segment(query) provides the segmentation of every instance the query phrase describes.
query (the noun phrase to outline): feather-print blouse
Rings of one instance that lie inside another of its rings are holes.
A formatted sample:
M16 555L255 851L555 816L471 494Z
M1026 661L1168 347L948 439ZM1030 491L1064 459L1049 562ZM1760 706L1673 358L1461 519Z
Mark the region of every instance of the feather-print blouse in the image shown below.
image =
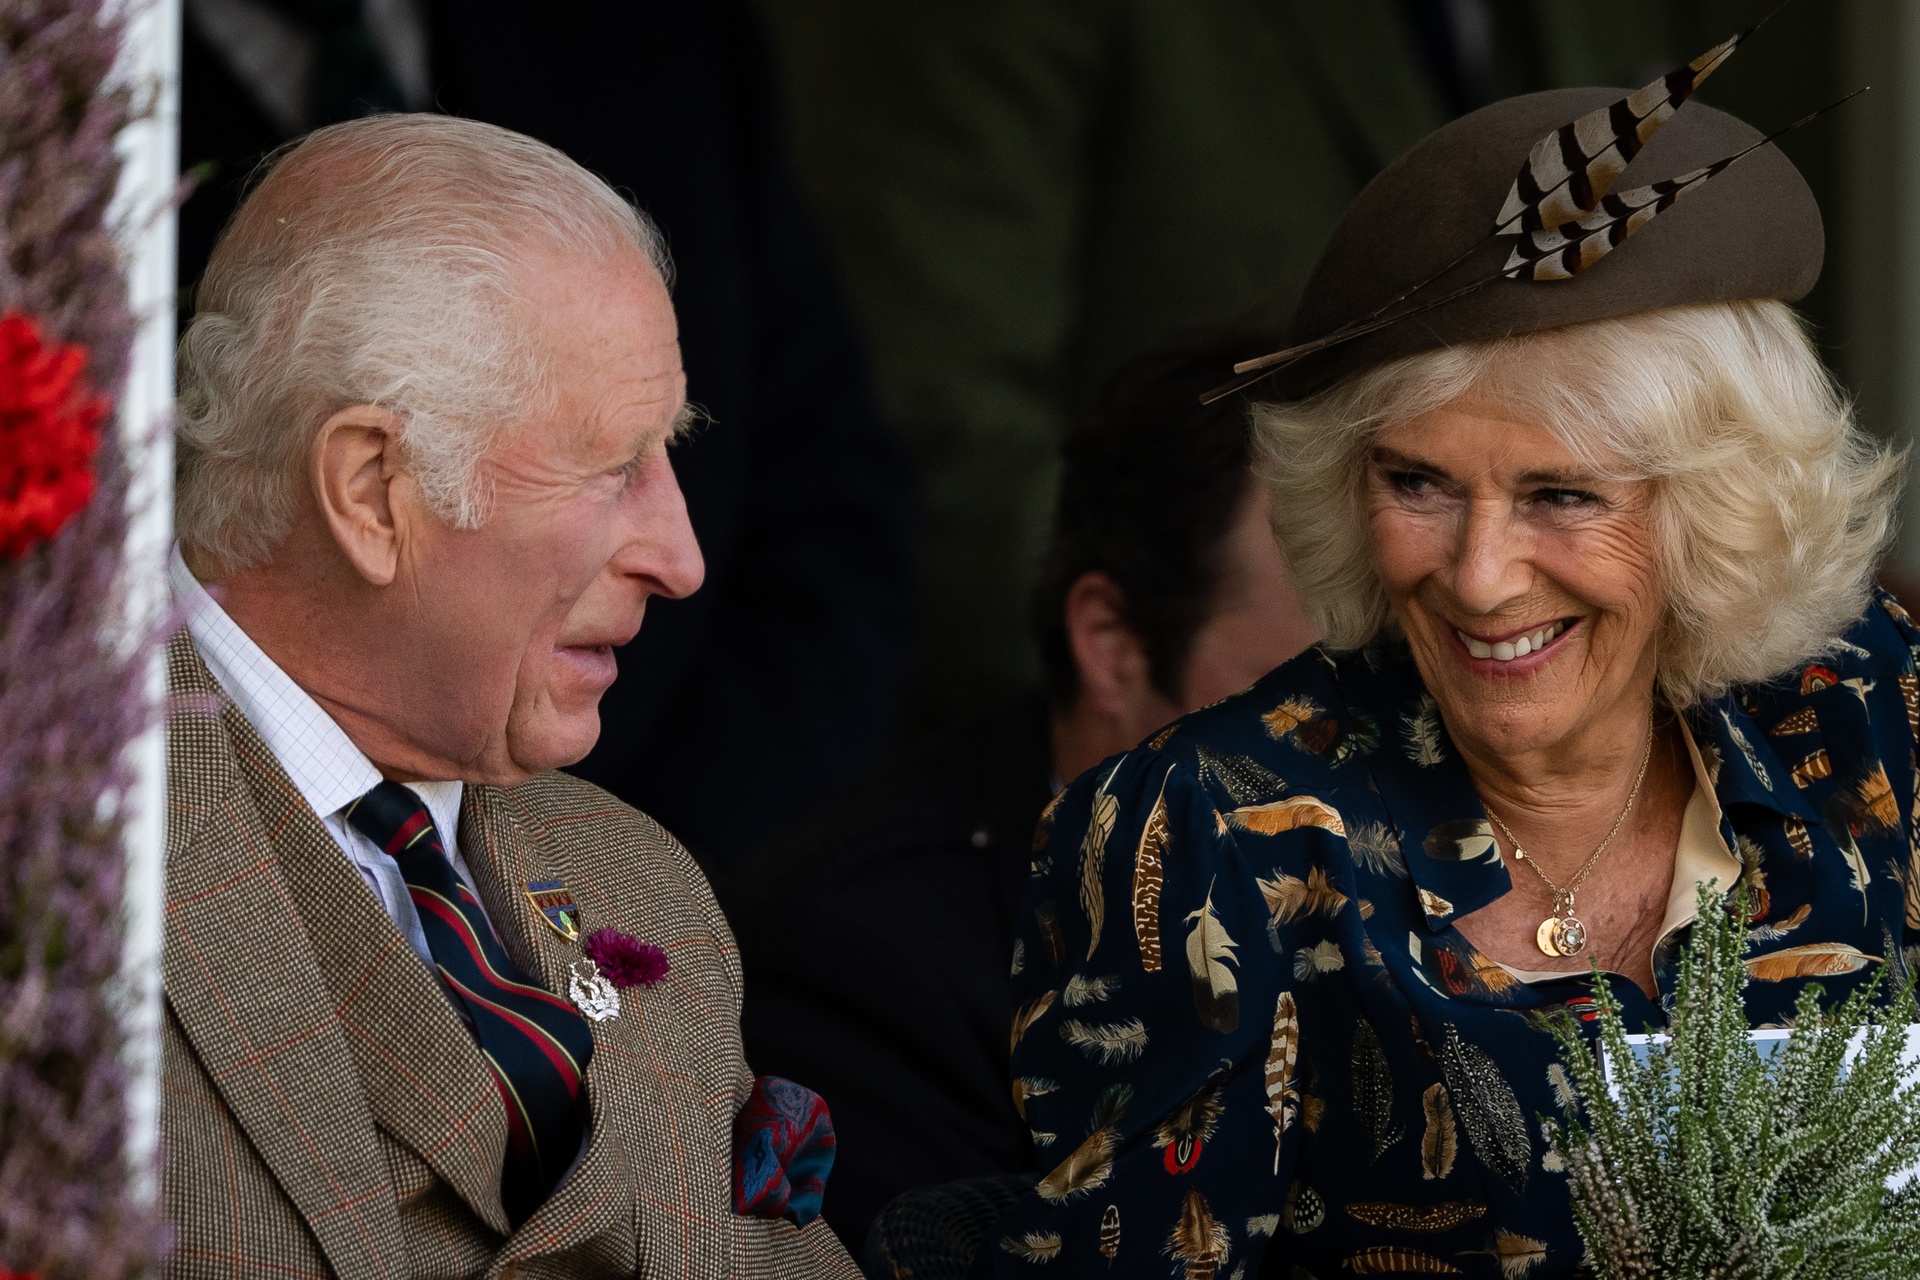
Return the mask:
M1477 951L1452 923L1506 894L1512 883L1475 791L1403 644L1355 652L1307 651L1240 695L1195 713L1069 785L1043 816L1014 958L1013 1091L1046 1173L988 1239L997 1275L1245 1277L1431 1273L1537 1280L1573 1274L1582 1253L1563 1175L1541 1132L1567 1087L1541 1013L1563 1007L1592 1018L1589 978L1525 983ZM1758 907L1747 1011L1756 1025L1785 1019L1803 982L1817 978L1834 997L1909 961L1907 930L1920 927L1920 875L1914 875L1915 740L1920 718L1914 622L1882 594L1827 655L1789 676L1697 705L1686 716L1720 810L1720 835L1739 860ZM1611 977L1631 1024L1663 1024L1662 1001ZM1655 955L1660 998L1671 998L1680 930Z

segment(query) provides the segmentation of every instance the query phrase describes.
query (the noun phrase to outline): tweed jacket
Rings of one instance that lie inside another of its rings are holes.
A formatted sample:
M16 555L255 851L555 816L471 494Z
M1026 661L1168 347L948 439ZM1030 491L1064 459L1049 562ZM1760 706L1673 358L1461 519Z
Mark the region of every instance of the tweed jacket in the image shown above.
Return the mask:
M753 1087L738 1031L743 979L734 941L701 873L678 843L650 819L589 785L553 772L512 787L468 786L458 839L503 946L533 979L562 994L578 950L545 925L522 892L528 881L563 879L591 927L613 926L664 948L673 968L661 983L624 990L619 1018L592 1024L595 1048L586 1080L592 1113L590 1140L575 1174L518 1230L510 1233L498 1190L507 1134L505 1112L478 1050L439 988L248 722L227 703L185 633L171 643L163 1072L164 1205L177 1235L167 1274L175 1278L312 1277L857 1277L857 1272L828 1227L742 1217L731 1211L731 1122Z

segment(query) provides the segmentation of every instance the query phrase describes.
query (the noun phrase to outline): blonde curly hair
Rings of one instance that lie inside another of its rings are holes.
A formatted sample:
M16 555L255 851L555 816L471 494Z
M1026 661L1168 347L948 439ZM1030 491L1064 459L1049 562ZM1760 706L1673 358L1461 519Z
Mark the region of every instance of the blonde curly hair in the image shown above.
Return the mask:
M1515 419L1538 423L1600 475L1654 484L1651 524L1665 595L1658 680L1663 698L1680 709L1739 684L1766 680L1821 652L1865 608L1873 571L1892 533L1904 455L1866 436L1792 309L1778 300L1758 300L1679 307L1429 351L1354 374L1300 402L1256 406L1253 421L1263 474L1273 496L1272 522L1303 601L1334 648L1360 647L1394 623L1372 556L1362 497L1368 453L1381 430L1471 395L1493 401Z

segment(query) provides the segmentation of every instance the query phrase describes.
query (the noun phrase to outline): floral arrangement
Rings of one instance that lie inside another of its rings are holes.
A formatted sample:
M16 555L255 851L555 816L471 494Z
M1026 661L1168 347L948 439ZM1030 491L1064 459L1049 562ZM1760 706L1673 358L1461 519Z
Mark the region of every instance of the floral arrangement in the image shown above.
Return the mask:
M121 566L128 525L126 457L104 424L124 377L133 333L121 253L107 214L119 176L114 140L139 111L132 91L112 78L127 6L111 0L0 0L0 440L0 1275L56 1280L131 1276L148 1270L163 1242L155 1211L133 1196L126 1158L126 1083L119 1009L124 865L122 804L130 781L126 748L150 722L144 684L151 647L128 635Z
M88 352L78 345L46 344L37 324L16 312L0 317L0 558L17 559L35 546L52 538L93 494L94 478L91 466L107 404L83 381Z
M1920 1180L1889 1191L1889 1180L1920 1163L1920 1084L1903 1060L1907 1027L1916 1017L1913 983L1893 984L1892 998L1876 1013L1873 983L1823 1011L1817 986L1802 992L1789 1036L1768 1056L1749 1035L1742 997L1746 980L1745 890L1731 904L1703 886L1698 919L1681 962L1669 1033L1637 1059L1608 986L1595 982L1599 1047L1613 1078L1578 1029L1557 1027L1575 1103L1553 1133L1555 1149L1568 1168L1575 1216L1600 1280L1655 1276L1665 1280L1892 1280L1920 1276Z

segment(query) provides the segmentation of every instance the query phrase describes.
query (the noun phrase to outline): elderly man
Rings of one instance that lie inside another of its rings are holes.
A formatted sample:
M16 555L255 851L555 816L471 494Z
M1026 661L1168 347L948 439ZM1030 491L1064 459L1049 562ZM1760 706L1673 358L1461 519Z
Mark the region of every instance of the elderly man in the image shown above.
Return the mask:
M554 770L583 756L598 735L597 704L652 595L679 598L699 587L703 566L665 450L688 417L664 256L650 227L601 182L543 144L491 127L435 116L385 116L319 131L284 157L234 217L211 261L182 351L175 593L190 621L172 646L164 1125L166 1207L179 1235L171 1275L506 1276L852 1276L843 1250L805 1202L818 1199L821 1117L790 1090L755 1088L738 1036L741 971L727 925L686 852L649 818ZM792 1186L772 1174L798 1151Z

